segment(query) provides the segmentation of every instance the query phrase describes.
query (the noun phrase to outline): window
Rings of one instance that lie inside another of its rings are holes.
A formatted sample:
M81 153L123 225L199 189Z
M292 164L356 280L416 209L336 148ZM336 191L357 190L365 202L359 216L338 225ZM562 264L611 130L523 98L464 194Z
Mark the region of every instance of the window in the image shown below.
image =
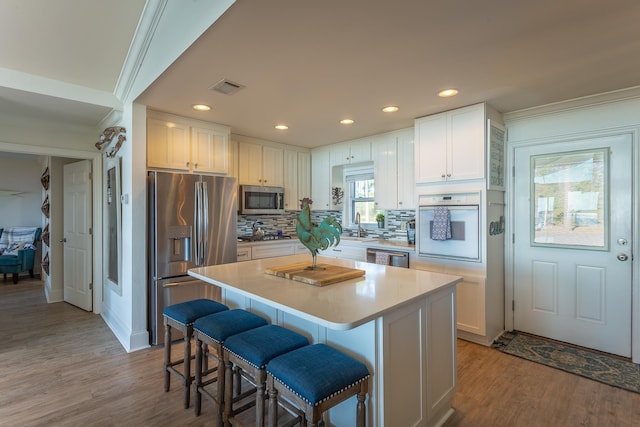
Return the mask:
M374 200L375 194L375 183L372 171L351 171L351 174L345 173L348 192L348 216L351 220L351 224L355 224L356 214L360 213L360 224L376 224L376 214L382 211L375 210L375 204Z
M565 246L598 248L604 249L608 227L607 222L607 184L608 150L581 151L537 156L532 157L532 185L533 197L531 201L534 225L533 244L537 246Z

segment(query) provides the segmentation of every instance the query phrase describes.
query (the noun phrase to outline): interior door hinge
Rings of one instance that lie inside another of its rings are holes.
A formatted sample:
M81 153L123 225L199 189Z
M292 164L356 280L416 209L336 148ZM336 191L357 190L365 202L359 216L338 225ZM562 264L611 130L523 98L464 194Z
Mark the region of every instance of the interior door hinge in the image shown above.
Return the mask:
M515 242L515 233L513 233L512 236L512 244L516 243Z
M512 311L515 311L515 300L512 300Z
M515 166L512 166L512 177L515 178Z
M88 179L91 180L92 180L92 172L89 172L88 175Z
M92 229L90 226L89 231L89 235L92 235Z
M90 281L89 286L89 290L93 290L93 285Z

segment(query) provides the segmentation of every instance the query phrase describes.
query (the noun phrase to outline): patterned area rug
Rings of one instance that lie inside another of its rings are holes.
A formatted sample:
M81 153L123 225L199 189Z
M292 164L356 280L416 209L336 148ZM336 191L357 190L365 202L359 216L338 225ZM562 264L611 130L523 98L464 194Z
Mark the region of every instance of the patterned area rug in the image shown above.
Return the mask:
M640 393L640 365L612 356L575 347L558 342L516 332L506 332L494 342L493 347L503 352L584 377L633 392Z

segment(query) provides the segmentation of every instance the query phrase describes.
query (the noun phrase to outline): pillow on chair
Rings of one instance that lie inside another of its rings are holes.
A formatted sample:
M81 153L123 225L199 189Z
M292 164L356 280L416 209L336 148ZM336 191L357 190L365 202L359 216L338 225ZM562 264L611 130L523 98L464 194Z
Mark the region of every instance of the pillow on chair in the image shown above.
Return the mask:
M24 249L28 246L33 246L31 245L30 245L26 242L21 242L19 243L11 243L2 253L2 255L10 255L17 256L19 250Z

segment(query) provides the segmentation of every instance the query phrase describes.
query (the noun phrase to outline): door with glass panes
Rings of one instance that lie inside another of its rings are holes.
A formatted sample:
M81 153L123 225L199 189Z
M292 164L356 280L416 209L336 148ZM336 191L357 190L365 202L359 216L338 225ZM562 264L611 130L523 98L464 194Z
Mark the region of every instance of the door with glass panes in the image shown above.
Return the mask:
M589 139L567 141L515 148L514 209L514 329L627 357L631 355L631 313L632 181L632 135L622 134Z

